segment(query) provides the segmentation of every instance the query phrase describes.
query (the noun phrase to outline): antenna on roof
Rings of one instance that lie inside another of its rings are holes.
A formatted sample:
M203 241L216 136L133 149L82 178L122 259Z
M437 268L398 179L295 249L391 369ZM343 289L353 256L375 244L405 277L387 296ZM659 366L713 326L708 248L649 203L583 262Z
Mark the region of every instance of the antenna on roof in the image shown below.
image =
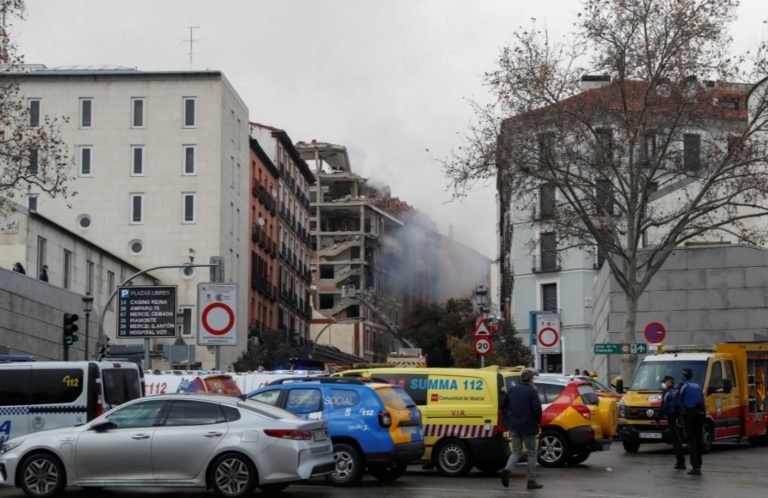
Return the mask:
M200 29L199 24L194 26L184 26L189 29L189 62L191 67L193 63L193 43L201 40L193 37L194 30Z

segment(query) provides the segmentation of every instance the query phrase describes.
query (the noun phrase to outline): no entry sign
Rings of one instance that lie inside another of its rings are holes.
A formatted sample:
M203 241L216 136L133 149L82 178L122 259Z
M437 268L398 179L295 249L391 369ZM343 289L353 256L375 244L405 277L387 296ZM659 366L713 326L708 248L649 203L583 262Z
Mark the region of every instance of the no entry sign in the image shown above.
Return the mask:
M543 327L538 331L537 342L539 353L560 353L560 333L555 327Z
M198 288L198 308L199 312L198 329L198 345L237 345L237 284L199 283Z

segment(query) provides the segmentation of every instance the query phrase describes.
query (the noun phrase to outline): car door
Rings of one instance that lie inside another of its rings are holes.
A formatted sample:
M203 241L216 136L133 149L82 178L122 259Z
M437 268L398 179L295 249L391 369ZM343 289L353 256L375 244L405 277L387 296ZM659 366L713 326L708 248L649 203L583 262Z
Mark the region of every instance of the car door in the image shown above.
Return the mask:
M228 432L228 425L219 403L196 400L172 400L165 417L155 431L152 449L152 464L155 481L182 480L191 480L203 472L211 454L222 441Z
M75 454L76 470L80 481L113 481L142 480L147 481L152 479L151 450L156 424L167 401L147 399L120 408L102 418L94 420L76 441ZM99 422L112 422L109 427L100 426Z

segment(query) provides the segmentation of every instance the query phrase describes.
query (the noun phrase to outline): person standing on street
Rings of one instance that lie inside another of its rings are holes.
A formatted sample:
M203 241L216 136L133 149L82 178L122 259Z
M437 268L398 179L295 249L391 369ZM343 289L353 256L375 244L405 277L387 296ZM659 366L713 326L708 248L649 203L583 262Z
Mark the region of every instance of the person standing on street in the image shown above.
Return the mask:
M522 454L522 448L524 443L527 450L527 489L538 489L544 487L537 483L535 473L537 450L537 436L542 415L542 407L537 393L532 384L535 373L530 369L525 369L521 375L521 382L509 388L501 403L502 417L502 424L508 428L513 443L513 451L501 473L501 482L504 487L509 487L509 477Z
M688 471L688 475L701 475L703 444L703 426L705 415L705 408L702 387L691 379L693 375L691 368L682 368L682 375L683 381L678 391L678 406L685 430L692 469Z
M49 280L48 273L48 266L46 265L45 264L39 274L39 280L46 282L50 281Z
M662 396L661 416L665 418L668 424L668 429L672 442L676 458L676 463L674 468L683 470L686 469L684 452L682 443L681 428L682 420L678 417L677 400L677 390L674 384L674 378L668 375L663 378L664 390Z

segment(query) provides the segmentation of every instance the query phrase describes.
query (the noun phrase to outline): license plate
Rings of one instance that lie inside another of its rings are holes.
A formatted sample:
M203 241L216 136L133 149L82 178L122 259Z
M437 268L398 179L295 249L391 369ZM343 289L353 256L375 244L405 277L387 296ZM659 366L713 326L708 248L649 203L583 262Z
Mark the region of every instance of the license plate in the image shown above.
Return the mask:
M408 434L412 434L416 432L417 432L418 427L416 426L401 426L401 429L403 433Z
M318 442L327 440L327 435L326 431L322 430L314 430L313 433L314 440Z
M662 439L662 434L658 432L640 432L638 436L642 439Z

